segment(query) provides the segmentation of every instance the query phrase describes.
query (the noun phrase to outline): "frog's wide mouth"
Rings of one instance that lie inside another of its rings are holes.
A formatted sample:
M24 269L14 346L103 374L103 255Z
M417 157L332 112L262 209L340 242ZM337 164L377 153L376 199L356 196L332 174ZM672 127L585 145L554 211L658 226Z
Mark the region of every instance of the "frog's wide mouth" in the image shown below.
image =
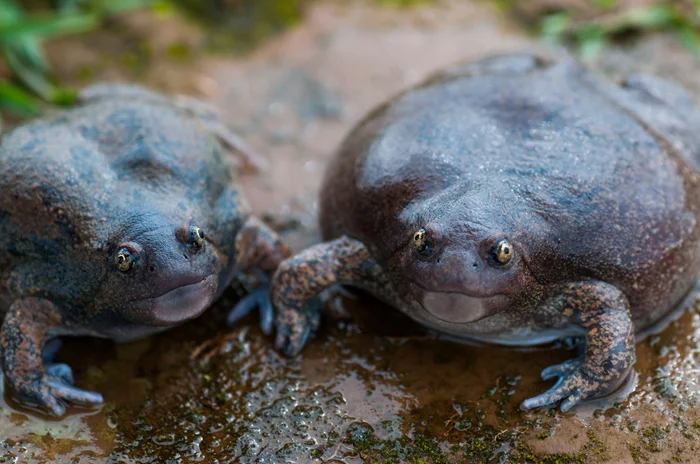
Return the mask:
M475 322L490 316L496 312L507 303L505 295L497 295L485 297L477 297L455 292L430 292L424 291L419 301L426 311L435 317L445 322L459 324Z
M168 326L181 323L195 318L202 314L214 301L217 289L217 281L216 276L212 274L203 278L197 283L184 284L156 297L144 299L133 302L126 315L131 321L151 326Z
M411 289L416 299L429 314L442 321L455 324L464 324L478 321L498 312L507 305L508 299L504 294L484 292L464 292L429 290L415 282L411 282Z

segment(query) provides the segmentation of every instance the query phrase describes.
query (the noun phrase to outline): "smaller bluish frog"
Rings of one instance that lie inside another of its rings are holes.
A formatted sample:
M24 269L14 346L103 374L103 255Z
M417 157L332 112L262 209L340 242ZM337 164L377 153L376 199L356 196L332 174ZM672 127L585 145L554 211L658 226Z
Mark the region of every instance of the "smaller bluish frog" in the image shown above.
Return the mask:
M50 362L54 350L45 349L49 340L68 335L104 337L122 341L138 339L197 317L223 293L234 277L242 273L261 274L260 284L290 252L276 234L252 215L235 182L235 168L224 147L240 152L249 166L259 159L203 106L184 99L174 99L134 86L104 83L84 89L75 108L30 122L3 135L0 146L0 315L4 317L0 334L0 364L10 388L24 399L45 408L54 415L63 415L66 402L101 404L102 395L75 388L70 367ZM264 326L272 327L272 314L266 286L261 286L240 303L245 306L261 306Z

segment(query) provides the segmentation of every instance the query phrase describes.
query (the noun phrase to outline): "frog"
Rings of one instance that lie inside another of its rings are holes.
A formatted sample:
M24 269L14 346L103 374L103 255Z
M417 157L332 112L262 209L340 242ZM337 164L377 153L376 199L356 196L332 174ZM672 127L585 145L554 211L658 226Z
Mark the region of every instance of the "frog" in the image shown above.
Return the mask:
M213 106L191 97L171 96L134 84L106 82L91 84L78 92L74 106L49 112L4 133L0 141L0 289L0 364L7 385L21 403L50 416L64 416L68 406L97 407L104 402L102 394L75 387L71 366L54 361L63 336L99 337L121 342L135 341L197 318L238 280L250 291L238 305L260 308L271 326L273 313L265 281L281 261L292 254L280 236L253 214L236 181L238 173L260 171L263 159L222 122Z
M634 370L636 338L674 311L695 284L700 258L698 212L700 205L700 111L692 96L680 85L650 74L630 74L615 81L569 56L550 56L526 51L498 54L447 66L375 108L351 130L329 161L319 192L319 219L322 241L281 262L273 277L270 291L275 309L276 347L291 356L298 354L321 323L321 306L312 303L333 288L353 287L386 303L433 332L486 345L531 346L577 341L581 354L541 371L543 381L557 381L542 393L523 400L521 409L557 408L565 412L578 405L622 391Z

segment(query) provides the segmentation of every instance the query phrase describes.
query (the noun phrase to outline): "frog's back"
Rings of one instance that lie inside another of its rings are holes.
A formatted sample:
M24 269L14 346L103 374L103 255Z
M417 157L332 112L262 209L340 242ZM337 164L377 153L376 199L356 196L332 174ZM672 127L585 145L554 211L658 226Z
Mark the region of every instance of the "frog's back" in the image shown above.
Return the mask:
M686 121L678 117L662 102L645 101L634 89L625 89L601 79L569 59L550 65L523 55L520 68L498 69L498 59L446 72L409 91L374 112L350 135L329 168L322 193L321 220L326 238L346 233L372 244L391 241L385 231L396 229L400 214L409 203L426 198L453 198L444 192L478 188L520 204L526 221L533 213L547 220L548 240L557 244L557 255L580 274L595 277L597 273L611 280L628 277L629 286L640 282L642 269L667 261L674 270L681 264L697 264L699 254L690 246L682 263L678 263L678 249L698 242L697 210L700 205L696 159L700 159L700 130L690 128L691 122L700 125L700 114L696 107ZM389 249L400 245L397 240L387 245ZM679 287L686 286L686 275Z
M4 193L0 198L0 244L0 270L5 269L12 256L27 255L47 256L58 255L75 246L99 247L108 240L109 228L129 215L138 215L138 210L163 213L183 211L193 204L214 203L226 185L233 181L230 166L224 162L221 146L195 119L163 99L146 97L140 98L95 100L62 113L35 120L4 135L0 144L0 188Z

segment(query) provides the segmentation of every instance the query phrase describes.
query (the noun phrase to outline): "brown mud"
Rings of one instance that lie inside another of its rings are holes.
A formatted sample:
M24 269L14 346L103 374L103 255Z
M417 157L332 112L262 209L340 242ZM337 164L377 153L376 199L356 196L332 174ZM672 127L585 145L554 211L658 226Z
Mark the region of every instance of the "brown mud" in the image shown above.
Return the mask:
M0 409L0 462L209 462L450 463L455 462L598 463L697 462L700 449L700 410L697 404L700 363L700 314L695 296L676 321L637 345L636 390L604 412L593 405L565 414L554 411L520 412L518 403L548 387L538 372L577 353L573 342L526 350L457 343L423 331L409 320L365 296L342 298L326 316L322 329L297 360L279 356L252 316L231 330L223 322L237 295L233 291L197 321L138 343L120 345L98 340L67 340L58 358L74 367L78 386L103 392L107 403L98 410L74 410L64 420L48 421L24 410L6 393ZM303 22L244 57L202 54L206 35L196 26L172 15L134 14L111 25L109 29L90 36L58 42L48 50L63 81L76 85L102 79L140 82L168 92L195 95L216 104L227 122L269 161L264 172L240 179L254 210L282 232L296 250L317 240L315 195L326 160L353 124L376 104L442 66L496 52L531 49L537 45L486 3L452 0L403 10L360 3L320 3L310 8ZM700 63L683 52L671 37L652 36L636 43L607 51L594 65L614 78L635 71L653 72L678 80L700 97Z

